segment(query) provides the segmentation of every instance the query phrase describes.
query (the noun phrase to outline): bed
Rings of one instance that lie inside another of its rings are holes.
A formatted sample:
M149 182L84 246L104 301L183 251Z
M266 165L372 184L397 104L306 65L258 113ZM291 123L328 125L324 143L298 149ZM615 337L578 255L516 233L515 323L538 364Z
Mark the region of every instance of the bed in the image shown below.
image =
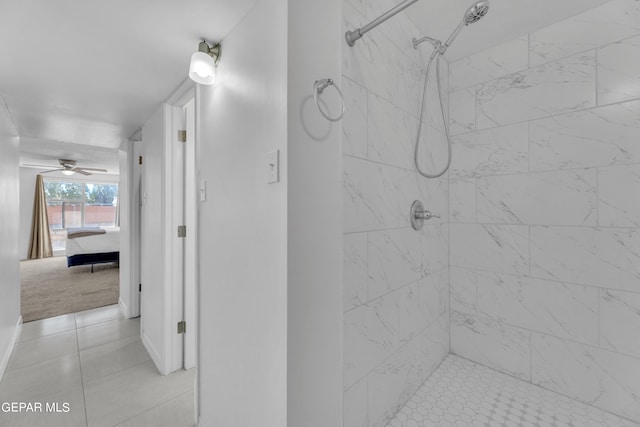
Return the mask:
M81 265L91 265L91 272L95 264L119 262L119 227L110 227L108 228L93 228L71 229L68 230L65 253L67 258L67 264L68 268Z

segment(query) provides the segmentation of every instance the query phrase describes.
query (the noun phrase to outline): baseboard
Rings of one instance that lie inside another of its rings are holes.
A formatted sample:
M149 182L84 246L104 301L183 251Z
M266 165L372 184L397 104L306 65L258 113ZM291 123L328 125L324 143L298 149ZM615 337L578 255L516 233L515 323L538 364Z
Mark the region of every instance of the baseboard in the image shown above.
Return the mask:
M124 301L123 302L122 298L119 298L118 302L121 312L125 318L130 318L130 315L128 307Z
M162 360L159 354L151 342L146 335L147 334L142 333L142 342L144 346L159 372L163 376L167 374L164 370L164 368L162 364Z
M19 339L21 333L22 323L22 316L19 316L15 329L8 347L4 355L0 364L0 382L3 377L9 362L10 358L15 347Z

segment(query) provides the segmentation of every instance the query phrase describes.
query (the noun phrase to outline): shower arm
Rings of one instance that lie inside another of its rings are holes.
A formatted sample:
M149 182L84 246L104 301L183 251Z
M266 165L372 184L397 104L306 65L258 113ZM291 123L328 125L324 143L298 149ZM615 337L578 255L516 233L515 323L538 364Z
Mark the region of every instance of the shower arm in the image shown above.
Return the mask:
M444 43L437 39L430 37L426 36L419 39L413 38L412 42L414 49L417 49L420 44L426 41L430 43L434 48L434 52L432 56L439 54L443 55L461 31L467 24L461 22L454 30L448 38Z
M356 41L360 39L363 35L380 24L384 22L395 15L419 0L406 0L389 10L379 17L372 21L368 24L362 27L352 31L347 31L345 35L346 42L350 46L354 46Z
M441 41L431 37L425 36L419 39L414 38L413 37L412 42L414 49L417 49L419 44L420 44L426 41L433 45L434 48L437 48L442 45Z

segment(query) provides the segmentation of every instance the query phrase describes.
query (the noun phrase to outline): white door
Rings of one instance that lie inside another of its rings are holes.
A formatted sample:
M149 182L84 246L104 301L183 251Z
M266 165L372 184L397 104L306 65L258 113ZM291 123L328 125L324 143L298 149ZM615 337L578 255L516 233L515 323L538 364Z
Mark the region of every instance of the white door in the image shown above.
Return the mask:
M164 229L163 225L164 207L162 202L163 194L162 178L164 155L164 113L162 105L149 119L143 126L142 147L143 156L142 175L141 240L141 333L141 337L145 347L161 373L165 374L164 341L163 332L164 281L165 275L163 267L165 257L164 248Z
M171 149L174 162L173 196L173 218L178 223L186 226L186 233L174 249L174 257L179 258L183 263L175 262L174 278L172 282L173 290L173 308L176 321L186 321L186 331L182 336L181 346L174 348L181 353L175 353L175 357L181 360L180 368L189 369L196 366L196 259L197 235L197 197L195 161L195 104L194 97L188 97L178 102L171 107L173 132L177 135L178 131L186 130L186 140L176 145Z
M195 154L195 103L192 92L173 104L164 104L146 121L142 131L141 249L141 292L140 297L141 335L144 345L161 373L167 374L181 368L189 369L196 366L196 287L197 209L198 191L196 187ZM186 333L178 334L177 324L182 321L186 321ZM181 130L186 130L186 141L181 141L180 134ZM182 236L178 229L186 225L186 237Z
M193 133L195 129L193 100L191 98L180 104L163 104L149 119L143 127L142 135L141 248L141 292L140 296L141 334L143 343L161 373L165 375L181 368L191 368L195 366L196 332L195 324L196 218L195 154ZM180 321L187 321L186 334L179 334L177 326ZM179 137L179 130L187 130L187 142L182 142ZM186 237L182 236L178 229L186 225Z
M142 155L142 141L133 141L131 150L133 167L131 177L131 188L133 193L130 199L134 206L130 209L131 215L130 221L132 236L130 240L131 244L131 251L133 255L131 269L132 273L130 286L132 287L130 300L132 305L130 312L132 317L140 316L141 304L140 298L141 270L141 252L140 248L141 240L141 212L143 200L142 196L143 192L142 181L142 164L139 162Z

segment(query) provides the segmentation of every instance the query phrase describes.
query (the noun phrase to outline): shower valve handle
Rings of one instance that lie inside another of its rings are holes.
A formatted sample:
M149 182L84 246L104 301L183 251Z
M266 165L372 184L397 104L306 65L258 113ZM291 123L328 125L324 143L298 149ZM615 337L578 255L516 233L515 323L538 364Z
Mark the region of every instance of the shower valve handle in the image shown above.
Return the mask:
M415 218L418 219L428 220L432 218L440 218L440 216L432 213L428 210L424 210L422 211L416 211L415 214Z
M424 209L423 205L420 201L416 200L411 206L410 213L410 220L412 227L416 230L421 229L424 224L424 221L434 218L440 218L440 216L434 214L428 210Z

